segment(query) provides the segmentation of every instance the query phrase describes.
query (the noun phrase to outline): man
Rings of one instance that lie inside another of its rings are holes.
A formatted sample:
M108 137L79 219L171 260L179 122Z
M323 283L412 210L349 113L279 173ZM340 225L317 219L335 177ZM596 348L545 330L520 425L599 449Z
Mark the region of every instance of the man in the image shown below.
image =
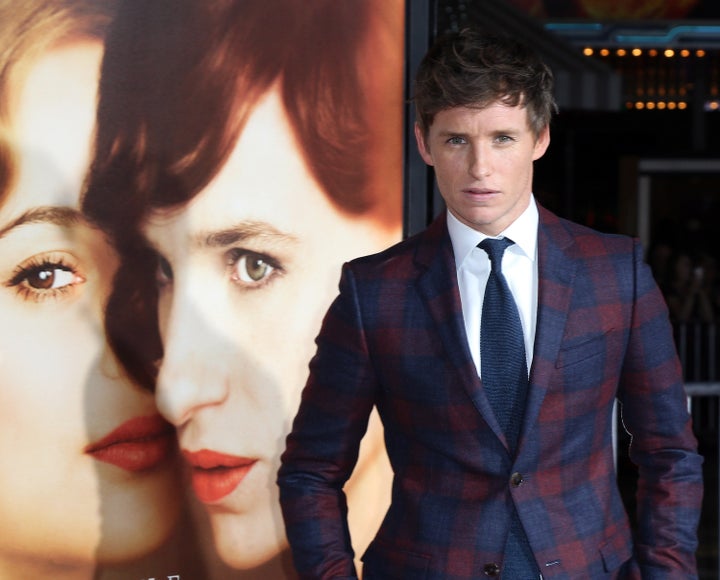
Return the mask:
M283 512L296 566L303 578L355 578L342 489L353 468L369 412L376 405L384 424L387 448L394 472L392 504L375 539L363 556L364 578L449 579L500 577L505 579L696 578L695 549L702 490L701 457L697 454L666 308L636 241L624 236L604 235L559 218L537 204L532 194L533 162L547 150L553 102L551 72L533 53L513 40L466 31L440 38L422 62L415 82L416 138L422 158L432 166L448 210L420 234L380 254L356 260L344 266L339 295L325 317L301 406L288 439L279 476ZM631 457L639 468L637 535L633 539L615 478L613 456L613 403L620 400L624 425L633 436Z

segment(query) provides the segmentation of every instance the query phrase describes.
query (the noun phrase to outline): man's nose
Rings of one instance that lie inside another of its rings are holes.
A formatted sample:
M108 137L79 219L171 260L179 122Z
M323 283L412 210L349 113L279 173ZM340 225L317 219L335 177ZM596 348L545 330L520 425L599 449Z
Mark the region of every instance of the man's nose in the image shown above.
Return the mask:
M472 177L476 179L481 179L487 177L491 172L491 159L488 149L478 144L476 144L469 148L469 171Z

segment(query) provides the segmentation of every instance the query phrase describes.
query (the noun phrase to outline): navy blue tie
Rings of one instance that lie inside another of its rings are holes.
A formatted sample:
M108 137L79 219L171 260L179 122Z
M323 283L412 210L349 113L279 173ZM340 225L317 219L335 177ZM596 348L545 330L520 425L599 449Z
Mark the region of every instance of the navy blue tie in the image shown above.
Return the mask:
M481 347L481 375L483 386L497 418L510 446L511 451L515 452L524 410L528 379L523 331L516 304L502 272L502 259L505 249L515 243L507 238L496 239L488 238L479 244L480 248L486 251L490 259L491 269L486 286L482 310L480 339Z
M528 375L523 331L516 304L502 272L502 259L505 249L515 243L507 238L497 239L487 238L478 245L489 255L491 266L483 301L480 339L481 347L481 376L483 387L502 430L506 437L513 455L516 449L525 408L528 385ZM539 573L530 546L515 509L506 543L502 578L514 580L538 579Z

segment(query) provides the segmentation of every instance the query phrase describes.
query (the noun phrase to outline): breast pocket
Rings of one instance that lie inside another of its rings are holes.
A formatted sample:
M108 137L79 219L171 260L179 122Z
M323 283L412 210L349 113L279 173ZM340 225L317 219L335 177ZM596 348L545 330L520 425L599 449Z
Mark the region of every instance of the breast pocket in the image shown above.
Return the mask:
M570 406L577 412L591 411L600 400L607 401L609 394L607 389L617 389L617 380L623 360L623 342L620 333L609 331L602 334L596 334L563 346L559 352L555 364L557 371L553 385L567 398L561 403L566 407Z
M562 347L559 353L555 364L556 368L564 368L584 362L592 363L594 359L604 359L608 351L608 344L613 331L608 331L602 334L590 336L566 345Z

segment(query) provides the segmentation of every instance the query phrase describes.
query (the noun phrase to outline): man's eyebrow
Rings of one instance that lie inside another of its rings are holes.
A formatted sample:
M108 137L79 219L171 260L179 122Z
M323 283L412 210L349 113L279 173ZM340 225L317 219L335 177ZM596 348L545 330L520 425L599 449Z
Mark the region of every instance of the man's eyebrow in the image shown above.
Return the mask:
M459 130L455 131L455 130L450 129L448 130L443 130L438 132L439 137L449 137L451 136L464 137L468 134L463 130Z
M261 238L270 242L287 243L294 243L298 241L294 235L283 232L266 222L248 220L242 221L228 228L216 231L201 233L196 237L196 241L201 245L212 247L226 247L251 239L256 239Z
M13 230L22 226L30 224L47 224L65 227L71 226L86 221L82 213L78 210L70 207L50 206L40 206L31 209L25 212L7 225L0 229L0 238L4 237Z
M451 129L449 130L443 130L438 132L438 136L443 137L457 137L468 138L468 132L464 130L460 129L456 131ZM498 129L491 131L490 135L512 135L518 133L518 129L514 128L508 128L504 129Z

